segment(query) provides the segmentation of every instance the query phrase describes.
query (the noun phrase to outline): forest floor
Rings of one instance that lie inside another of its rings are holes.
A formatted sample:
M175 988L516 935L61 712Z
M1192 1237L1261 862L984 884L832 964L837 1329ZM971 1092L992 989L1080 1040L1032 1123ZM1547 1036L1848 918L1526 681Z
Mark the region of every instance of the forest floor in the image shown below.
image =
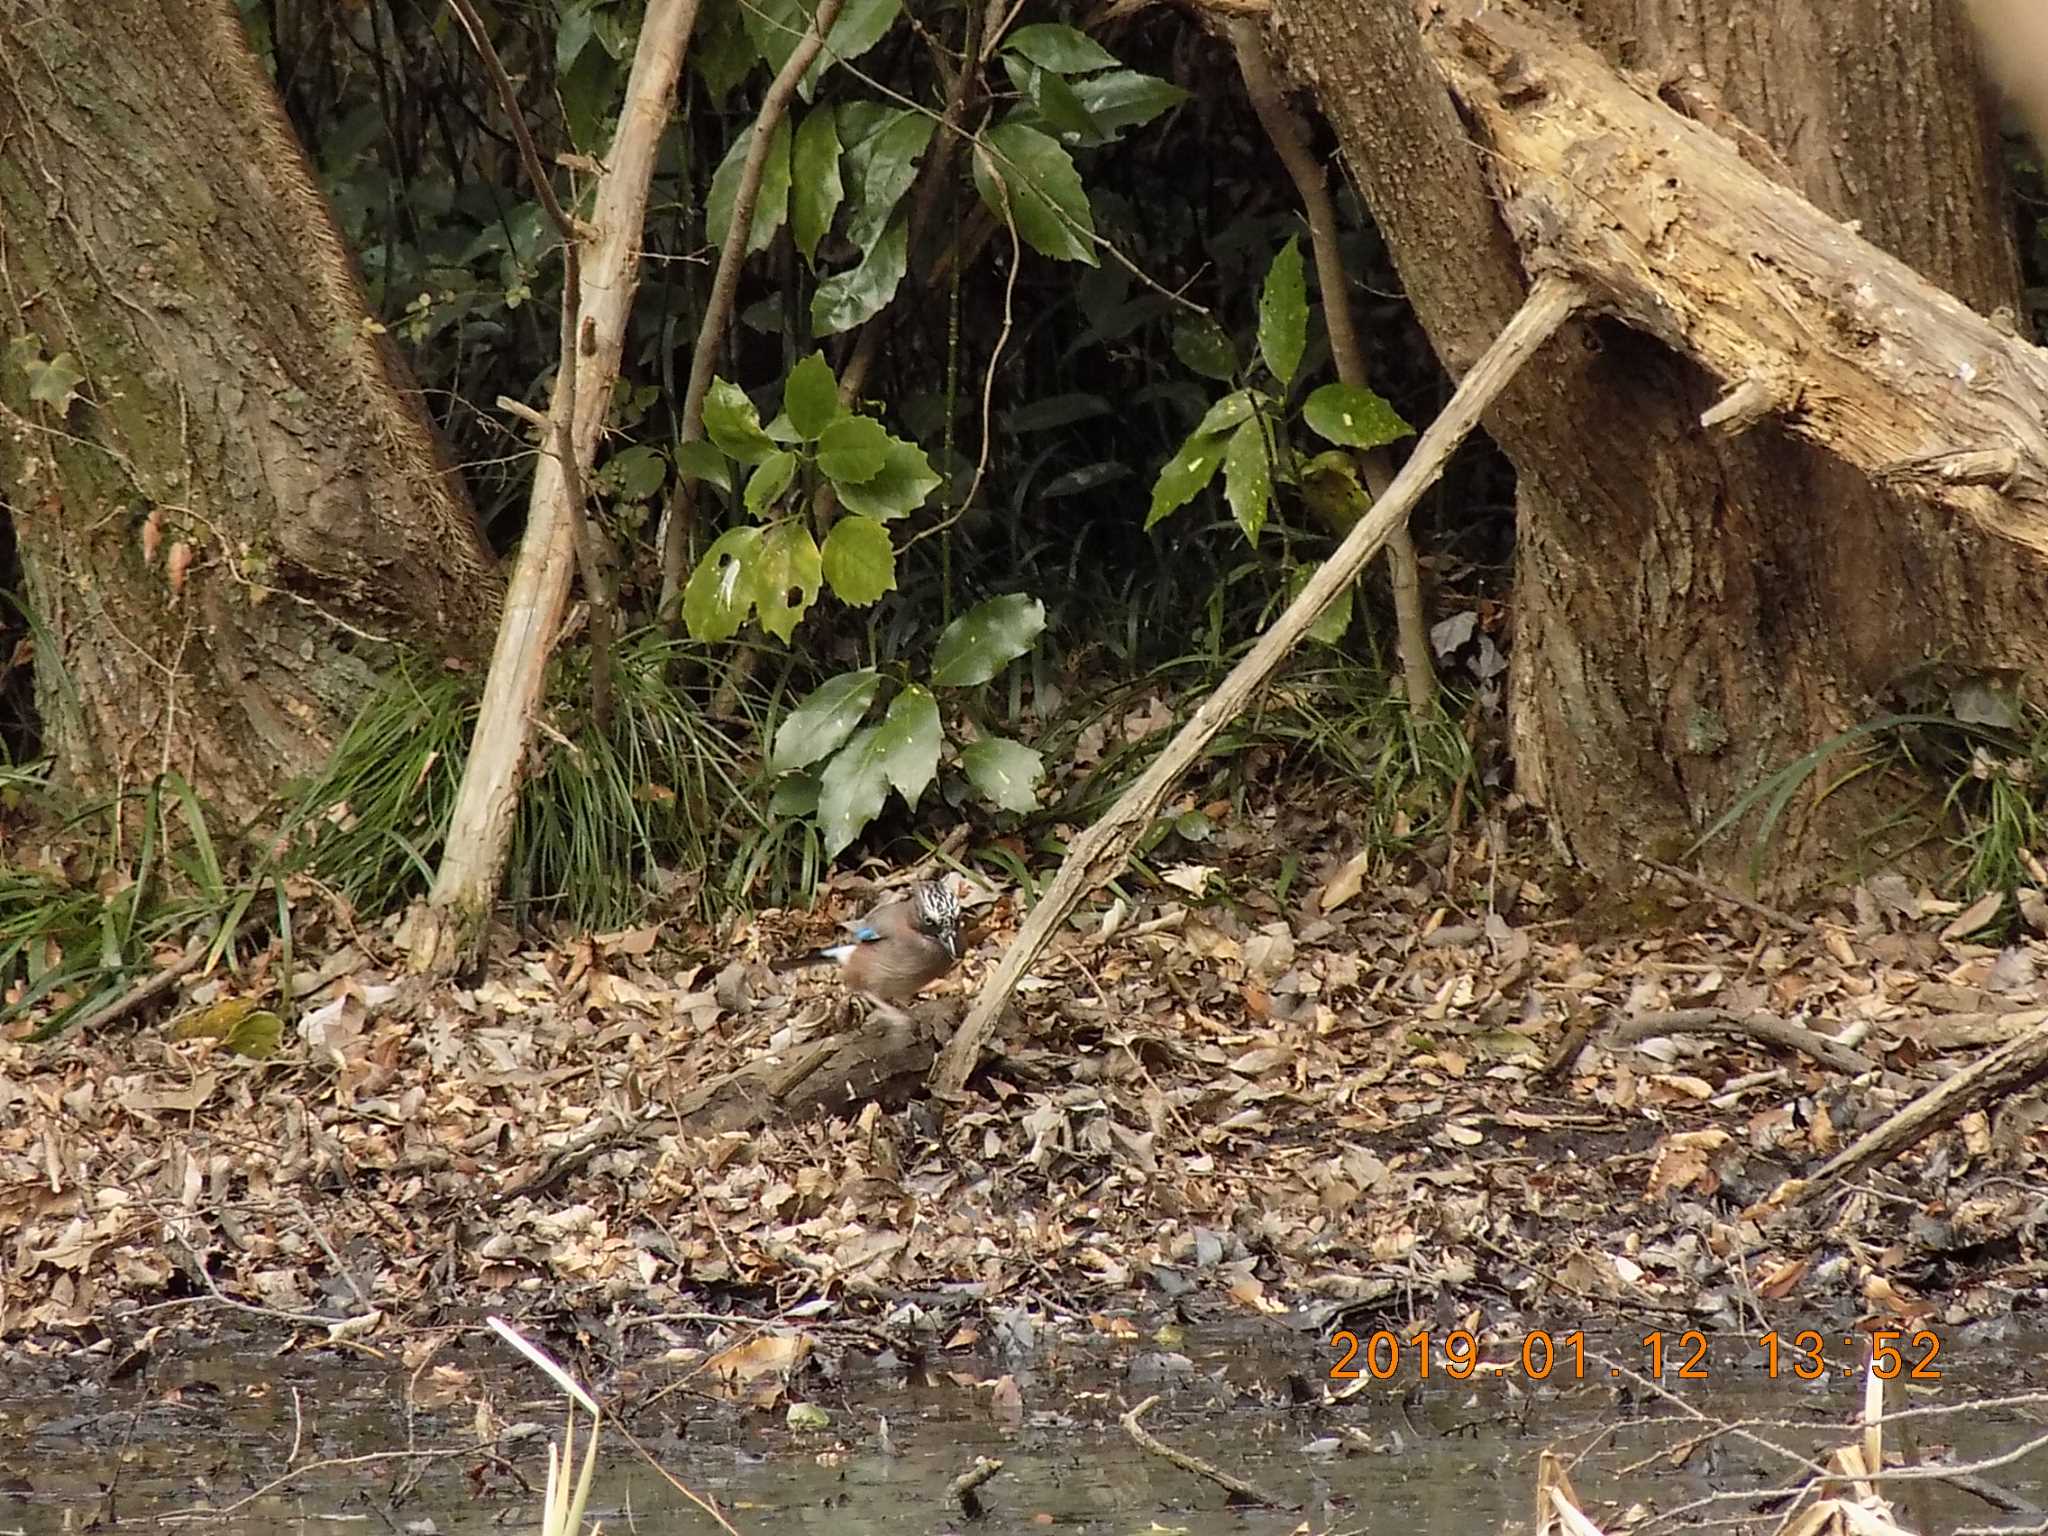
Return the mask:
M501 953L473 989L410 987L372 935L343 948L266 1059L238 1055L213 1038L251 976L210 978L162 1017L44 1043L0 1040L0 1336L47 1358L133 1337L150 1324L254 1317L368 1346L397 1330L473 1324L486 1312L599 1334L616 1363L703 1338L722 1316L784 1322L712 1362L732 1386L788 1368L807 1334L843 1328L875 1342L971 1340L995 1317L1123 1335L1175 1318L1272 1315L1305 1330L1435 1327L1521 1339L1536 1330L1955 1328L2048 1301L2048 1141L2039 1095L1984 1104L1810 1200L1767 1214L1759 1203L1987 1052L2048 1020L2048 944L2029 932L2000 948L1965 939L1983 921L1890 876L1839 893L1804 919L1761 914L1666 875L1580 908L1481 832L1393 866L1347 850L1343 813L1327 809L1223 816L1215 836L1129 908L1104 901L1036 967L968 1099L942 1106L919 1087L932 1048L1018 922L1013 894L990 889L970 962L919 1008L919 1028L881 1038L846 1020L828 975L769 970L875 894L844 876L812 912L763 912L723 939L675 922ZM1790 1047L1758 1039L1759 1017L1831 1037Z

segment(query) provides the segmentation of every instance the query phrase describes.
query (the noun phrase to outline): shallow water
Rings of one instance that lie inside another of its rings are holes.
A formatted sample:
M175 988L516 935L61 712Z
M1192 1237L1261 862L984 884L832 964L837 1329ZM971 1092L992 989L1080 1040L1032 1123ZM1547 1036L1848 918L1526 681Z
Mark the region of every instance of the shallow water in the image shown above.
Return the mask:
M1808 1453L1844 1440L1815 1422L1845 1420L1860 1403L1860 1369L1844 1348L1823 1381L1768 1376L1761 1343L1716 1336L1695 1380L1668 1376L1669 1400L1611 1373L1646 1367L1646 1345L1612 1339L1581 1368L1563 1340L1548 1381L1533 1381L1519 1360L1468 1381L1421 1377L1411 1357L1340 1406L1295 1405L1303 1388L1320 1391L1338 1351L1278 1327L1193 1333L1173 1342L1049 1344L1008 1363L1017 1405L1005 1413L989 1385L1007 1370L992 1359L937 1354L914 1370L847 1354L837 1368L802 1376L795 1395L830 1415L823 1432L790 1431L781 1404L762 1412L679 1391L637 1416L631 1427L669 1472L721 1506L741 1533L1061 1530L1131 1536L1159 1527L1200 1536L1339 1530L1371 1536L1461 1536L1528 1519L1539 1451L1583 1453L1571 1476L1599 1520L1641 1500L1664 1512L1716 1494L1744 1496L1693 1515L1774 1526L1755 1496L1797 1478L1790 1464L1739 1433L1709 1437L1679 1466L1662 1454L1720 1420L1749 1419L1756 1435ZM0 1531L33 1536L111 1524L191 1525L236 1536L294 1529L477 1533L533 1528L540 1486L547 1456L539 1435L502 1449L500 1461L471 1451L474 1393L486 1387L499 1417L560 1431L560 1405L540 1377L482 1334L435 1358L468 1376L466 1384L423 1376L410 1415L404 1368L333 1354L167 1350L127 1381L0 1392ZM1914 1405L1944 1405L2048 1388L2048 1335L1989 1327L1941 1339L1940 1377L1909 1394ZM611 1430L590 1510L609 1531L658 1536L713 1527ZM2044 1401L1916 1421L1920 1453L1987 1459L2041 1434L2048 1407ZM1300 1504L1297 1510L1228 1507L1221 1489L1135 1447L1117 1415L1157 1392L1145 1425L1163 1440ZM1920 1484L1897 1496L1907 1525L1990 1524L2020 1519L1950 1485ZM1004 1461L972 1523L948 1503L947 1487L981 1455ZM2048 1452L1985 1473L2009 1494L2048 1507ZM639 1400L669 1377L653 1366L636 1374ZM1343 1431L1359 1431L1372 1449L1343 1445ZM1682 1354L1676 1337L1666 1341L1668 1372Z

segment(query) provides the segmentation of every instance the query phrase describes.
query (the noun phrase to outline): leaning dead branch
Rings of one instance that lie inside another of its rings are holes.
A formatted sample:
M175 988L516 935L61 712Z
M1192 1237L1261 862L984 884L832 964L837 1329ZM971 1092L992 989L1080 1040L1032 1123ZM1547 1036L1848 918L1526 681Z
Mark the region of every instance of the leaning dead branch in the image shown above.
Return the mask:
M1144 1428L1139 1421L1160 1399L1157 1394L1147 1398L1121 1416L1122 1427L1133 1441L1148 1453L1161 1458L1186 1471L1215 1483L1237 1499L1281 1509L1291 1509L1299 1507L1264 1490L1258 1486L1161 1441Z
M1424 432L1406 466L1282 614L1111 809L1078 838L1022 930L978 992L964 1021L939 1060L933 1087L943 1095L963 1090L1008 998L1083 895L1119 873L1138 838L1150 826L1169 790L1225 724L1237 718L1321 615L1379 550L1395 527L1404 526L1409 513L1500 390L1578 308L1582 295L1571 282L1547 276L1533 289L1526 303L1470 372L1434 423Z
M1825 1035L1768 1014L1740 1013L1726 1008L1705 1007L1651 1013L1616 1023L1607 1038L1609 1043L1618 1046L1676 1033L1733 1035L1800 1052L1837 1070L1858 1075L1877 1069L1878 1062Z
M1974 1110L2026 1088L2048 1076L2048 1022L1994 1050L1923 1095L1826 1162L1811 1177L1785 1181L1754 1210L1760 1216L1779 1214L1812 1202L1858 1172L1894 1158L1929 1135Z
M1424 44L1486 142L1508 216L1527 257L1581 280L1602 307L1691 359L1727 384L1729 409L1709 411L1710 424L1737 431L1769 416L1884 483L1919 494L2001 538L2048 555L2048 354L1997 326L1745 161L1732 143L1625 82L1566 26L1538 15L1521 0L1459 0L1425 30Z

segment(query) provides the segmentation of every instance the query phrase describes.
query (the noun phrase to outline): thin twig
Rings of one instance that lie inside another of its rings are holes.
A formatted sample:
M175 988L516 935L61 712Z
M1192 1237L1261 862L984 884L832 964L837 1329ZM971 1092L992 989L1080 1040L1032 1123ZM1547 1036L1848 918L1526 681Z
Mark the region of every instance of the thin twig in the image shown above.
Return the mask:
M1743 910L1799 932L1813 934L1819 931L1815 924L1718 886L1687 870L1638 853L1634 860L1643 866L1690 886L1716 901Z
M1212 1481L1236 1498L1279 1509L1298 1509L1299 1505L1280 1498L1252 1483L1163 1442L1142 1427L1138 1420L1161 1399L1155 1393L1121 1416L1121 1424L1131 1439L1149 1454L1159 1457L1184 1470Z

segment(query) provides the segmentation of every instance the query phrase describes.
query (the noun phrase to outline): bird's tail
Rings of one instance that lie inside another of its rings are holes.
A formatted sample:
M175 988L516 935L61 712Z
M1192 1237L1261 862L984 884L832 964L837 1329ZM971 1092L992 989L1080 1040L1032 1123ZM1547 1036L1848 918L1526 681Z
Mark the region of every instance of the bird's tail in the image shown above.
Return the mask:
M771 963L770 969L778 973L827 964L842 963L851 946L836 945L817 949L801 954L776 960Z

